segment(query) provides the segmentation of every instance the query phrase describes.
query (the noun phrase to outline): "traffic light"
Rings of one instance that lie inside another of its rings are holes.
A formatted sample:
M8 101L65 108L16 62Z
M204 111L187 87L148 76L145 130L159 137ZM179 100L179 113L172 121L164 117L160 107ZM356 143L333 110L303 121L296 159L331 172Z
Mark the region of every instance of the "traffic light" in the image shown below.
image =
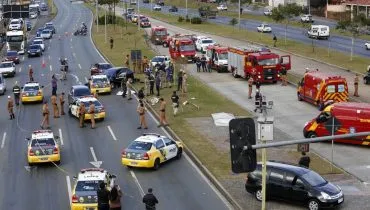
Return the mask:
M237 119L232 119L229 123L230 145L231 157L232 171L235 173L241 173L255 171L257 163L256 158L256 150L252 150L251 146L256 144L255 124L253 118L241 118ZM244 150L244 146L249 146L247 147L251 149Z

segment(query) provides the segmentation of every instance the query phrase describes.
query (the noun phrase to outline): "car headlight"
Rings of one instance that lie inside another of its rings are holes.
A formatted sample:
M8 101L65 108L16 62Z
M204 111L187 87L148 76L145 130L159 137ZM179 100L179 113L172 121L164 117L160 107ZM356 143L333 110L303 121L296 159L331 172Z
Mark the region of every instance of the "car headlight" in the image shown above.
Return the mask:
M318 197L319 200L323 202L324 202L331 199L331 196L324 192L321 192L321 195L319 196Z
M182 53L181 56L183 59L185 57Z
M160 38L156 38L157 42L159 39Z

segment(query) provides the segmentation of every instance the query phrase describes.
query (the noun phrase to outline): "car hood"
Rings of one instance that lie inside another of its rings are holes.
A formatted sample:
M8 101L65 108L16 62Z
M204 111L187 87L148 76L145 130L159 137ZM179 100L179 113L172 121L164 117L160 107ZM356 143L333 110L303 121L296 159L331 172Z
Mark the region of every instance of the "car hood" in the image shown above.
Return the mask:
M335 185L329 182L327 184L320 186L315 187L315 189L316 189L321 192L324 192L331 196L336 195L341 192L341 191L338 186Z
M4 72L13 71L14 69L14 67L8 67L6 68L0 68L0 72Z

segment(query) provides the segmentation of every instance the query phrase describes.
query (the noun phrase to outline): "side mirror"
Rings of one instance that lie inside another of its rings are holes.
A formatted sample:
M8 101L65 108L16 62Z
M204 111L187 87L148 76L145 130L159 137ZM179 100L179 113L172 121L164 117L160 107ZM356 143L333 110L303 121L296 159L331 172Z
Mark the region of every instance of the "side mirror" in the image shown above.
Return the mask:
M28 137L24 139L27 141L32 140Z

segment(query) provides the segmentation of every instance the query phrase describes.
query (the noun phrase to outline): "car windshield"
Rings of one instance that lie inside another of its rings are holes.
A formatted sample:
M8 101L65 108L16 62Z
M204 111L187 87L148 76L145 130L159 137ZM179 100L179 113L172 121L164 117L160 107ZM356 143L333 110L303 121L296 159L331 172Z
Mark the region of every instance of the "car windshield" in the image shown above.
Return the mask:
M12 20L10 24L20 24L20 21L18 20Z
M323 185L327 183L327 181L318 174L317 173L313 171L309 171L308 173L302 175L301 178L308 182L311 186L316 187L314 186L319 186Z
M100 69L107 69L112 68L112 65L110 64L100 64Z
M36 41L33 41L33 44L42 44L42 41L40 40Z
M7 42L22 42L23 40L23 35L16 35L12 36L7 36Z
M152 145L152 143L148 142L137 141L133 141L128 147L128 149L136 150L147 151L151 149Z
M278 58L270 58L268 59L260 59L258 60L258 64L262 66L269 65L277 65L278 63Z
M162 63L164 61L164 57L154 57L152 60L152 62L158 62Z
M8 53L7 51L7 56L16 56L19 54L15 51L9 51Z
M109 82L108 78L93 78L92 81L92 83L99 84L109 84Z
M213 43L213 40L207 39L203 40L202 41L203 44L208 44Z
M39 86L25 86L24 89L24 91L28 92L29 91L38 91L40 89Z
M180 51L194 51L195 49L194 45L192 44L188 44L186 45L180 45Z
M75 191L80 191L78 192L85 191L97 191L100 183L103 181L99 180L92 180L90 181L78 181L76 185Z
M168 33L164 30L157 30L159 31L155 31L155 35L162 36L166 35Z
M42 34L49 34L51 32L48 30L44 30L43 29Z
M32 45L31 44L30 49L39 49L39 45Z
M12 63L1 63L0 66L0 68L5 68L12 67Z
M229 53L226 52L218 54L219 60L227 60L228 58L228 54Z
M55 141L51 138L45 138L43 139L32 139L31 146L32 147L37 147L41 146L39 147L50 146L55 146Z
M74 94L74 96L82 96L91 95L90 90L86 87L87 88L83 88L75 89Z

